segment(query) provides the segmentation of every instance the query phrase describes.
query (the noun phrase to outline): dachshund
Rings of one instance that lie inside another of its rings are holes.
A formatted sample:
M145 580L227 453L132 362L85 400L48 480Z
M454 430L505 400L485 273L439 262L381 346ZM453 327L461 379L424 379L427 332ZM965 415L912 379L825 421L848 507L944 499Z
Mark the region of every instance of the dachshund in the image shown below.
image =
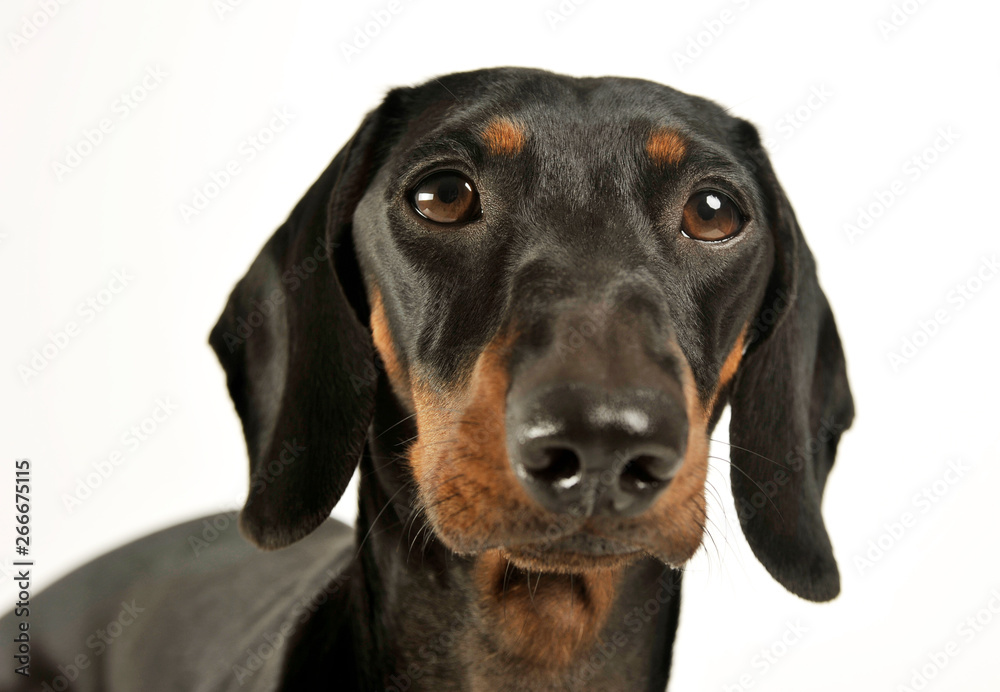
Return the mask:
M710 101L636 78L571 78L534 69L498 68L455 74L388 92L301 200L237 284L210 337L245 433L251 486L241 513L192 521L139 540L85 566L33 599L31 615L31 689L64 690L663 690L667 683L679 610L682 570L707 533L705 487L711 431L730 405L731 483L739 520L753 554L785 589L811 602L833 599L840 590L838 569L819 506L840 438L855 416L842 346L809 249L754 127ZM358 468L359 514L354 529L328 518ZM0 623L5 642L18 636L12 614Z

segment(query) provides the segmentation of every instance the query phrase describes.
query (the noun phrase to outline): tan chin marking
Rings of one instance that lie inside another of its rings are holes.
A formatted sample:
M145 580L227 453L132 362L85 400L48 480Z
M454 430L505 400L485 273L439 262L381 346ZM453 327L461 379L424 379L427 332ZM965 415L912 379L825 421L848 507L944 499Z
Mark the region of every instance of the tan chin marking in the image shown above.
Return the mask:
M554 671L565 668L591 647L605 622L615 599L621 575L621 569L593 570L572 575L547 572L527 572L512 566L500 551L490 550L476 557L475 579L480 599L480 613L497 636L502 651L505 655L521 659L541 668Z

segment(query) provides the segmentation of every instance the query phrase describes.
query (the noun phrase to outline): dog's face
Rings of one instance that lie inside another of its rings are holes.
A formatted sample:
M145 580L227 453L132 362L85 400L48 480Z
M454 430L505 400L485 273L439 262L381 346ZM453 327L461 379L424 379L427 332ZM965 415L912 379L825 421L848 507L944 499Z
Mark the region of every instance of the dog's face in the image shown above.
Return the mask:
M746 129L713 105L648 82L617 79L582 80L530 73L507 79L501 88L485 82L427 86L408 96L410 115L356 209L353 230L368 296L374 343L395 393L416 418L417 437L406 454L423 509L444 544L461 554L497 549L523 568L564 571L608 566L645 553L677 566L692 556L702 540L709 423L722 391L736 370L773 266L774 248L762 190L744 150Z
M841 434L854 416L840 341L801 232L752 126L710 102L650 82L612 78L576 79L534 70L500 69L453 75L389 94L306 194L237 287L210 339L224 366L250 449L252 485L240 524L253 541L271 549L296 541L326 519L369 442L378 386L390 388L398 420L376 420L377 429L416 424L398 463L414 502L444 546L487 563L554 573L602 571L646 554L676 567L691 557L703 539L708 436L726 404L731 404L731 480L741 524L755 554L776 579L802 597L823 601L837 594L840 579L818 504ZM307 448L294 463L274 462L290 440Z

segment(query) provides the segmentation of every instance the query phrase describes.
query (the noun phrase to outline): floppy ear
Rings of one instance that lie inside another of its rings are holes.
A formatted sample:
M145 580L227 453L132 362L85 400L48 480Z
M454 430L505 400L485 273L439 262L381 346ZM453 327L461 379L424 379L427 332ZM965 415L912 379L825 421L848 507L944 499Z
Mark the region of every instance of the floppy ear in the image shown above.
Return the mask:
M798 596L815 601L831 600L840 592L840 577L820 508L823 489L834 459L841 433L850 426L855 413L840 338L828 303L818 283L813 257L808 249L789 202L758 143L755 156L759 176L770 199L770 216L775 233L776 259L769 287L750 335L749 346L736 377L730 399L731 481L737 512L746 538L757 558L777 581Z
M209 340L227 374L229 392L242 422L250 460L251 488L240 518L240 528L250 541L265 549L280 548L305 537L326 519L344 491L362 452L372 415L375 385L372 341L367 327L367 309L351 236L351 220L357 204L374 173L374 154L378 116L378 110L369 116L264 247L244 277L237 284Z

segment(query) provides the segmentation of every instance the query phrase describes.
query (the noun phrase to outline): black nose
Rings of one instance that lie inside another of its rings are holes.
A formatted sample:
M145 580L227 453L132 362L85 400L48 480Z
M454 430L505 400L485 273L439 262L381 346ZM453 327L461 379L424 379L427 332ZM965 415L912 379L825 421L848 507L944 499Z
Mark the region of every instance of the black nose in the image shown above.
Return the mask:
M522 484L532 497L549 510L562 513L632 516L643 512L669 484L682 463L687 439L687 420L680 392L670 393L656 389L630 388L611 390L581 383L552 386L530 392L518 400L508 402L507 443L513 469Z

